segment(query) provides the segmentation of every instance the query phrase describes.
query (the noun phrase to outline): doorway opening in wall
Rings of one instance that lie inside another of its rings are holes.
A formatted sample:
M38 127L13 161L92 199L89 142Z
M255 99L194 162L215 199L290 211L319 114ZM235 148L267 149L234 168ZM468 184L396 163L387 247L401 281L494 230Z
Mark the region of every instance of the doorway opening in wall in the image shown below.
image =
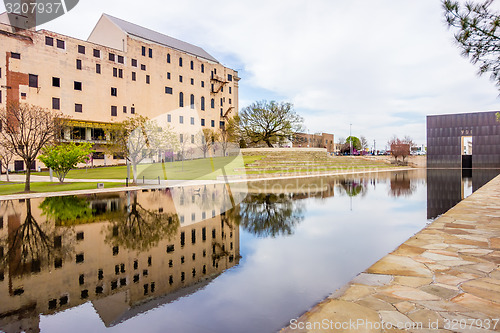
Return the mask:
M461 141L462 166L462 169L472 169L472 159L473 149L472 151L473 145L472 136L462 136Z

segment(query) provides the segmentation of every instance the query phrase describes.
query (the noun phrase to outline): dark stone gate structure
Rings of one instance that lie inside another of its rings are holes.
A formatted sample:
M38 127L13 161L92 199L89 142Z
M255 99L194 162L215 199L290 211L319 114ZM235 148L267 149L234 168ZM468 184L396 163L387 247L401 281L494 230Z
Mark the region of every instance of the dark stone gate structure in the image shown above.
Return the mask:
M470 167L470 162L473 168L500 168L500 122L496 121L496 111L492 112L483 112L443 115L427 116L427 166L430 168L455 168ZM472 136L472 156L462 155L463 144L462 137L468 137Z

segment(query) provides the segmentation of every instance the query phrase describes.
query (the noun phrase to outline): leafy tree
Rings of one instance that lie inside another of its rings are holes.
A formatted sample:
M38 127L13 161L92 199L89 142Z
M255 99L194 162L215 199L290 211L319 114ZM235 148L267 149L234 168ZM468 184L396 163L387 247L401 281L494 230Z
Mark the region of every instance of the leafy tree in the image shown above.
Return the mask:
M273 144L285 139L291 138L295 132L299 132L303 130L303 118L296 114L293 108L293 104L284 102L278 103L274 101L269 102L265 101L260 101L252 104L244 108L239 115L241 131L245 140L252 144L257 144L261 142L266 143L268 147L273 147Z
M449 27L457 31L454 36L457 43L462 50L462 55L469 58L471 63L479 65L478 75L481 75L489 72L491 80L495 81L496 85L500 87L500 29L500 14L494 11L489 8L494 0L487 0L480 3L468 2L462 5L457 1L445 0L442 3L445 14L446 21Z
M203 153L205 159L207 154L208 153L209 153L212 147L214 147L216 141L218 141L219 137L218 133L211 129L203 129L198 135L198 139L199 143L198 147Z
M61 183L63 183L67 174L71 169L75 168L78 163L82 163L86 161L91 153L95 152L92 148L92 143L85 143L77 144L72 142L70 143L47 146L42 149L42 154L37 158L48 167L53 169Z
M0 110L0 141L4 148L22 159L26 166L26 172L25 191L30 192L30 178L32 166L42 148L54 141L59 134L62 127L62 119L59 113L52 112L35 105L15 103L10 103L7 107Z
M8 183L9 181L9 164L11 161L13 157L13 155L11 151L7 149L5 144L3 144L0 140L0 174L1 172L2 167L5 167L6 173L6 179Z

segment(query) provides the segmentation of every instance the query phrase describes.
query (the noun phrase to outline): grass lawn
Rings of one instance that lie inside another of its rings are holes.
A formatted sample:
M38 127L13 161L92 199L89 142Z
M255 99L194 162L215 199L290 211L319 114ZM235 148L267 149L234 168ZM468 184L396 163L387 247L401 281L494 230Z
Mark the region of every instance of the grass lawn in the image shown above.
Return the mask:
M149 164L140 164L138 167L138 178L153 179L160 177L160 179L185 179L189 180L194 179L201 179L214 180L217 176L222 175L222 167L228 175L239 174L233 170L236 168L243 168L246 164L250 164L264 157L264 156L241 156L239 157L221 157L202 159L190 160L182 162L173 162ZM104 167L88 169L78 169L72 170L67 174L67 179L126 179L126 166L115 166L113 167ZM33 173L33 175L49 175L48 171L39 173Z
M31 182L31 192L49 192L72 191L76 190L97 189L97 183L95 182L73 183L69 182L61 184L58 182L53 183L49 182ZM0 182L0 195L5 195L23 193L25 184L16 182L14 183ZM116 182L110 183L104 183L105 188L108 188L125 186L125 184Z

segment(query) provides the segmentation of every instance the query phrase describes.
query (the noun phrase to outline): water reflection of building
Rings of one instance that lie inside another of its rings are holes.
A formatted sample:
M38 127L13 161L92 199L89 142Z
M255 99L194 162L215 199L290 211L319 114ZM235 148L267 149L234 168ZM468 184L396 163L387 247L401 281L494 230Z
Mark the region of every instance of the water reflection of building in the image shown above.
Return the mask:
M239 230L220 208L225 196L223 186L211 186L206 188L184 188L182 195L172 194L173 190L160 190L137 193L124 193L103 197L72 197L68 199L83 218L65 220L64 207L68 208L68 204L60 201L45 201L40 199L23 202L0 202L0 254L3 264L0 268L0 330L6 332L39 331L39 316L53 314L91 301L105 326L112 326L151 308L174 300L203 286L223 271L237 264L239 259ZM16 231L23 227L28 215L32 216L30 228L41 230L31 235L36 241L45 240L47 246L38 249L41 253L25 254L33 250L25 247L26 243L14 241ZM13 269L19 261L23 261L23 270ZM84 206L92 208L90 216L85 212Z
M469 195L484 185L500 173L498 169L470 169L466 170L454 169L427 169L427 218L432 219L444 213L453 207Z

